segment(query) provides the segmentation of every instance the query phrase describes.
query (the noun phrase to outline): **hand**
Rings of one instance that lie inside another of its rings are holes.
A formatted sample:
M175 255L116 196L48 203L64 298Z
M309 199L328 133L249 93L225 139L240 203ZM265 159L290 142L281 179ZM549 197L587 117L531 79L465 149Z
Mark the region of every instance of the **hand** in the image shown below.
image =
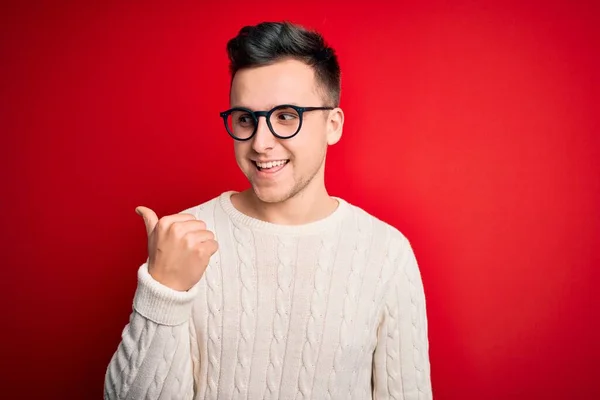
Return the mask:
M193 287L202 277L208 265L210 258L218 249L218 245L214 238L214 234L207 230L204 222L196 219L192 214L178 214L165 216L159 220L155 212L149 208L140 206L136 208L136 213L143 217L148 237L148 252L149 256L148 271L155 280L166 286L179 291L186 291Z

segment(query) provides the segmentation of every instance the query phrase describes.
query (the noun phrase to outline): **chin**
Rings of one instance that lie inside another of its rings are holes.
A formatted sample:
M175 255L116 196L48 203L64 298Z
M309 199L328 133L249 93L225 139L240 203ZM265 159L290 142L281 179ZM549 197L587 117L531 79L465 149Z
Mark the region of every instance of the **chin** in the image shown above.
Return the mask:
M294 177L292 172L288 172L288 174L270 182L266 182L260 179L255 179L253 172L247 171L246 176L251 186L251 192L258 201L267 204L273 204L282 203L298 196L307 189L309 185L313 180L316 174L315 173L307 179L300 177Z
M293 190L289 190L288 188L284 188L279 185L274 186L270 187L259 187L253 184L252 188L255 195L261 202L266 203L280 203L285 201L292 197L293 197Z

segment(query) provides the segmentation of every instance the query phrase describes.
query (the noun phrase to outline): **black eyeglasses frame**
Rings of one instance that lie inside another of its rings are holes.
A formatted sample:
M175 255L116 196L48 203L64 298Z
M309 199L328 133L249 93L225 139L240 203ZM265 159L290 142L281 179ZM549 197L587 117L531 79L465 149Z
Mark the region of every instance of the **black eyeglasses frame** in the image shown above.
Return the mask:
M303 124L303 113L318 110L334 110L334 107L304 107L288 104L283 104L274 107L270 110L266 111L256 111L243 107L235 107L219 113L223 120L226 130L233 139L239 141L247 141L252 139L256 134L258 127L258 117L265 117L269 129L274 136L280 139L291 139L299 133ZM275 111L286 108L292 108L297 112L300 120L298 127L295 133L289 136L282 136L277 134L271 125L270 118ZM254 130L248 138L240 138L235 136L230 130L227 123L227 120L230 114L235 111L243 111L251 115L254 121Z

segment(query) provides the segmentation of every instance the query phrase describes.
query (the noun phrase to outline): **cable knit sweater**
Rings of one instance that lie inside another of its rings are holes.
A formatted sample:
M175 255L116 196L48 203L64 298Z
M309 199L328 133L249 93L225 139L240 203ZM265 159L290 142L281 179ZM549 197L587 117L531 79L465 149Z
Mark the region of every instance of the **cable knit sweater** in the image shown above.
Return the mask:
M231 192L226 192L204 204L185 210L205 222L220 244L202 279L188 292L177 292L152 279L145 263L138 269L138 283L130 319L122 333L122 340L107 367L104 399L386 399L423 400L432 398L424 291L416 259L407 239L396 229L341 199L335 212L319 221L299 226L276 225L248 217L234 208L230 200Z

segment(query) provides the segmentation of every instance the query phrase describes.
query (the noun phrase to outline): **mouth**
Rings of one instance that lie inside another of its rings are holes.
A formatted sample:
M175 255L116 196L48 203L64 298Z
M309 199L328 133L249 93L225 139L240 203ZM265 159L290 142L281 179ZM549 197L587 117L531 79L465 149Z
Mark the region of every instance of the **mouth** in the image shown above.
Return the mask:
M268 173L273 173L281 170L284 166L288 164L289 160L287 159L281 159L283 160L278 160L266 162L259 162L252 160L253 164L254 164L258 171Z

